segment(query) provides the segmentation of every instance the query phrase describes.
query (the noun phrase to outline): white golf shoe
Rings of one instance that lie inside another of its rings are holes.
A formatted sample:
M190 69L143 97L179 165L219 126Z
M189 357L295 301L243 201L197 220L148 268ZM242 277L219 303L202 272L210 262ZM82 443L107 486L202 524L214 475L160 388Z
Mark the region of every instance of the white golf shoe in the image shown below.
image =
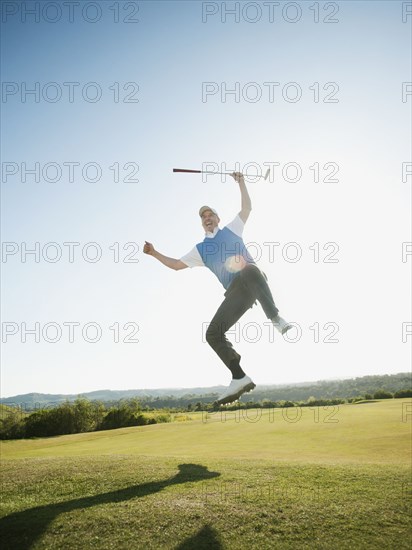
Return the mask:
M245 375L242 379L233 379L230 384L226 391L220 396L216 402L218 404L225 404L230 403L238 399L241 395L254 389L256 386L249 376Z
M282 318L278 315L272 319L272 322L277 330L283 335L284 334L293 327L293 324L287 322Z

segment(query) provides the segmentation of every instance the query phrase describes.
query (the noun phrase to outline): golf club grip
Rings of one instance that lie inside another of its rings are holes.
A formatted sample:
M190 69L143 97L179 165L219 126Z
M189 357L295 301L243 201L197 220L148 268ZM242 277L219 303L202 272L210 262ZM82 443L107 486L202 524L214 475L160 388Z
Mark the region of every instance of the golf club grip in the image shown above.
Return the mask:
M173 171L174 172L194 173L201 173L201 170L197 170L183 169L174 168Z

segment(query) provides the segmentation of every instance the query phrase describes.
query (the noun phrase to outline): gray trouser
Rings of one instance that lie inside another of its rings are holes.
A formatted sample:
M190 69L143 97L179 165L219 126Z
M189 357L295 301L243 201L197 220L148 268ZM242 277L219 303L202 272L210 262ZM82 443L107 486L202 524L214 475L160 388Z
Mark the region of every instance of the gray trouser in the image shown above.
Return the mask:
M228 368L234 362L238 364L240 360L240 356L234 349L232 345L226 337L225 334L243 315L248 309L252 307L256 300L260 303L266 315L269 319L273 319L278 313L273 297L265 277L256 265L252 264L248 264L235 278L225 293L225 298L213 318L206 332L206 340L225 364Z

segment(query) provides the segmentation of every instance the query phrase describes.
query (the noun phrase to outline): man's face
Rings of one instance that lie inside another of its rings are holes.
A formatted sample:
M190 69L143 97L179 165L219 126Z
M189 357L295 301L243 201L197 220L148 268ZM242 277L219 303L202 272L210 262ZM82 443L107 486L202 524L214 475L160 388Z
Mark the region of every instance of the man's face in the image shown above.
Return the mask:
M213 232L216 227L217 227L220 220L216 214L215 214L210 210L205 210L202 214L201 218L203 227L206 232Z

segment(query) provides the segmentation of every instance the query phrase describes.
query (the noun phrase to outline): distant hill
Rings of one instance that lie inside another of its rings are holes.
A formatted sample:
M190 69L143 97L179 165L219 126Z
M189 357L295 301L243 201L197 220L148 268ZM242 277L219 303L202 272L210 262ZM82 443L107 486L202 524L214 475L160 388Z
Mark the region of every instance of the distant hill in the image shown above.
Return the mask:
M258 385L252 393L247 395L247 401L258 402L265 399L272 401L288 400L295 401L303 401L313 397L319 399L350 398L367 394L373 394L379 390L384 390L392 393L412 387L412 373L399 373L391 375L376 375L340 380L325 380L284 385ZM55 406L65 401L73 401L80 396L93 401L101 401L105 403L114 402L135 397L153 407L186 405L191 402L205 402L212 401L222 390L223 386L214 386L212 387L120 390L100 390L79 394L53 394L31 393L0 399L0 403L13 406L18 406L27 411Z
M189 395L199 396L220 393L224 386L215 386L208 388L181 388L159 389L104 390L99 390L78 394L54 394L32 393L18 395L6 398L0 398L0 403L14 406L18 405L31 410L32 409L53 406L66 401L73 401L79 397L84 397L93 401L112 402L135 397L144 400L165 397L173 397L178 398Z

